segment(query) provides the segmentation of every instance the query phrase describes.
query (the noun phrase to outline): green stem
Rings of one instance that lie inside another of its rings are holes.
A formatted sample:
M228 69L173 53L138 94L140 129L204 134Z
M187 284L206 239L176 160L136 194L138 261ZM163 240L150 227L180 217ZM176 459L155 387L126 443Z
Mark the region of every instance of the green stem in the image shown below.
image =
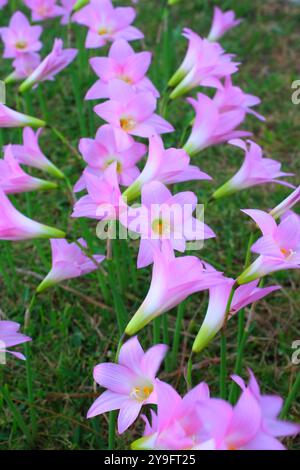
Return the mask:
M280 416L282 419L286 417L294 401L297 397L300 391L300 372L298 372L296 378L296 379L293 385L285 402Z
M227 344L225 331L232 301L234 295L235 289L235 283L231 290L229 298L227 303L226 310L224 325L221 332L221 352L220 375L220 397L225 400L227 396L227 388L226 384L227 372Z
M192 356L192 352L191 352L187 365L187 378L186 376L188 390L190 390L192 387L192 371L193 363Z
M173 340L172 353L172 361L171 359L172 368L175 368L177 360L179 348L180 339L182 322L183 320L185 308L185 302L182 302L178 307L177 311L177 315L175 327L175 332Z
M78 160L82 161L82 159L80 155L77 151L76 149L68 140L58 129L53 126L49 125L49 127L55 136L69 149Z

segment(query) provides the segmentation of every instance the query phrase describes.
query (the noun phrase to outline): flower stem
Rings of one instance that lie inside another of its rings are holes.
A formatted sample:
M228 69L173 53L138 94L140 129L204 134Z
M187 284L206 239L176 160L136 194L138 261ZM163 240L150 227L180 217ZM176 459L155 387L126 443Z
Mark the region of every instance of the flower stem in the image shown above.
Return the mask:
M51 125L48 125L48 126L56 137L74 154L78 160L82 161L82 159L80 155L77 151L75 147L72 146L72 145L68 140L58 129Z
M231 290L229 298L227 303L226 310L224 325L221 332L221 352L220 375L220 396L222 399L226 399L227 393L226 381L227 373L227 345L226 336L225 332L228 318L229 317L230 309L235 290L235 283Z
M300 391L300 372L298 372L296 378L296 379L293 385L285 402L282 410L280 416L282 419L286 417L289 411L292 404L297 397Z
M180 338L181 332L181 327L183 319L185 308L185 302L182 302L178 307L177 311L177 315L175 327L175 332L173 340L172 352L172 356L171 361L172 368L176 367L177 358L179 349Z

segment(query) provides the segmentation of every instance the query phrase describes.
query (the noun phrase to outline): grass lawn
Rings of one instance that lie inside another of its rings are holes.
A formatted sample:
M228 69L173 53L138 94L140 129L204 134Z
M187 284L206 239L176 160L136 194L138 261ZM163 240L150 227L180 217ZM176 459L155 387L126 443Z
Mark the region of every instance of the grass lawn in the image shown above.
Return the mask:
M148 292L151 269L135 270L138 242L122 242L113 245L114 258L109 268L107 261L103 262L104 274L100 271L51 289L40 296L32 312L29 333L34 340L30 346L28 366L33 380L32 407L28 405L26 365L9 357L8 367L0 367L0 381L9 387L11 398L29 428L33 421L35 433L29 443L10 410L0 397L0 449L103 449L107 447L107 416L103 415L90 421L85 418L88 408L99 393L93 385L92 372L94 365L112 359L119 339L119 333L115 312L117 306L128 321ZM289 1L234 0L212 2L224 9L234 9L238 17L244 17L243 23L223 38L222 44L227 51L236 54L243 66L233 79L242 89L263 99L258 111L268 119L264 124L249 115L243 128L252 131L255 139L264 149L267 156L283 162L283 171L300 173L300 157L299 106L291 102L291 83L300 77L299 63L300 49L299 33L300 5ZM265 284L281 283L282 289L256 305L250 335L245 352L243 376L247 378L247 367L252 368L266 393L275 393L286 397L300 367L292 364L292 343L300 338L299 289L300 285L299 272L286 271L268 277ZM54 20L43 24L44 55L50 50L54 37L60 37L81 50L76 61L56 78L30 93L26 100L18 98L15 86L7 87L7 104L45 119L65 134L75 148L83 135L93 137L101 122L92 111L94 102L83 101L85 93L96 78L88 65L88 57L107 53L106 49L85 51L83 46L86 30L75 25L69 30ZM212 13L211 1L205 0L184 0L170 9L169 28L162 19L162 0L139 0L136 25L146 34L141 46L137 41L134 47L154 51L150 76L160 91L164 92L168 79L181 61L187 46L181 34L182 27L189 27L204 35L208 32ZM290 193L285 187L267 185L247 190L230 198L207 204L204 218L217 234L217 238L206 242L200 256L230 276L236 276L241 272L250 231L249 219L240 212L241 208L270 209ZM44 241L18 243L0 242L0 317L23 323L26 307L38 282L49 271L51 260L49 243ZM105 252L105 243L96 238L96 224L89 219L69 219L72 207L66 186L62 182L57 190L52 192L23 194L11 198L18 208L33 219L67 230L73 239L83 235L95 253ZM190 348L206 310L207 293L193 295L186 301L178 356L174 362L171 353L159 377L167 380L185 394L186 388L184 374ZM198 193L200 203L206 201L213 190L226 180L241 166L242 154L238 149L223 145L203 152L195 158L201 169L214 177L214 183L195 182L177 185L176 190L192 189ZM41 140L41 147L50 159L67 174L72 184L76 182L85 165L47 129ZM219 394L220 335L195 360L195 382L203 380L208 382L214 395ZM153 344L153 339L172 344L177 313L176 309L161 317L160 322L145 328L139 336L144 347ZM192 117L192 111L182 98L167 106L164 114L176 128L176 132L165 137L166 146L178 146L183 128ZM237 317L228 324L228 384L235 365L238 321ZM142 424L140 419L128 434L117 438L117 448L124 449L141 434ZM0 144L20 143L21 131L3 129L0 133ZM299 396L288 413L291 420L300 422ZM1 79L10 73L10 61L1 59ZM9 7L0 12L0 27L8 23L10 15ZM300 449L300 437L286 441L288 448ZM297 175L294 184L300 184Z

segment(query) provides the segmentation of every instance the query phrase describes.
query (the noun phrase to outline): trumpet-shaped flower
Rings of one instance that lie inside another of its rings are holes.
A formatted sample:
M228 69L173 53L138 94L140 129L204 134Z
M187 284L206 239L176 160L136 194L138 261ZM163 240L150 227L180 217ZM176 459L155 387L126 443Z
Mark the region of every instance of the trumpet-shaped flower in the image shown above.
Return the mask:
M146 154L146 145L132 141L132 145L127 150L119 151L117 145L113 128L107 124L98 129L95 139L83 138L80 140L79 149L85 161L88 165L83 174L74 187L75 192L80 191L86 187L85 177L86 173L91 173L97 175L102 175L106 168L114 162L117 164L117 174L121 185L128 186L138 177L140 173L136 163Z
M184 450L195 449L198 442L197 434L201 424L196 411L199 402L204 403L209 402L209 387L203 382L195 387L182 398L169 384L157 380L156 388L157 392L157 414L151 409L151 425L147 418L143 416L146 426L144 436L136 441L131 446L133 450L145 450L149 449L162 450ZM210 444L203 438L203 448L210 449Z
M108 167L100 177L90 173L85 173L85 183L88 194L80 198L75 204L73 210L72 217L86 217L99 220L114 220L118 218L121 210L125 205L122 201L121 193L119 187L117 171L117 163L115 162L108 166Z
M184 252L186 248L186 241L191 240L202 240L214 237L214 232L198 218L192 217L197 205L197 196L192 192L182 192L173 196L169 189L158 181L154 181L143 185L142 190L141 207L136 209L130 208L126 214L126 223L123 222L124 213L119 220L131 231L139 233L141 237L137 265L140 268L147 266L153 262L153 252L150 246L155 245L159 250L164 240L170 240L171 246L180 252Z
M11 109L4 104L0 103L0 128L6 128L23 127L27 126L34 127L43 127L47 124L45 122L39 119L23 114Z
M18 323L10 321L0 321L0 358L4 354L9 353L20 359L24 360L26 359L24 355L20 353L13 351L7 350L7 348L21 344L31 341L31 338L22 334L19 332L20 326Z
M121 39L115 41L111 46L108 57L95 57L89 60L93 69L100 79L93 85L87 93L85 99L96 99L109 98L109 83L114 79L122 80L132 86L138 91L150 91L155 97L159 97L159 93L149 79L145 77L151 62L151 52L143 52L135 53L127 41Z
M8 145L5 150L4 159L0 159L0 187L6 194L15 193L20 193L30 191L41 190L54 189L58 186L56 184L49 182L33 177L22 170L18 162L14 157L12 151L12 146Z
M64 239L52 239L50 240L52 255L52 267L50 271L43 281L40 284L37 289L38 293L63 281L68 279L72 279L89 273L97 269L97 267L106 257L102 255L92 255L93 260L84 254L81 248L75 243L69 243ZM78 241L83 248L87 248L87 244L84 239L80 238Z
M190 165L190 158L184 150L172 148L165 150L162 139L157 135L149 137L149 154L145 166L137 180L124 192L124 196L127 198L128 202L139 196L141 189L143 185L152 181L158 181L167 185L192 180L211 180L211 177L207 174L203 172L196 166Z
M263 158L263 153L261 147L252 141L248 140L249 149L245 142L239 139L229 142L245 151L245 159L239 171L227 182L215 191L213 197L217 199L223 197L233 194L238 191L261 184L272 183L276 183L292 187L292 185L284 181L279 180L278 178L286 176L292 176L292 173L285 173L281 171L281 163L275 160L267 158Z
M173 308L187 298L191 294L205 290L218 283L222 282L223 277L221 273L208 270L201 261L200 259L194 256L187 256L176 258L169 242L166 240L162 245L162 249L160 250L153 246L153 257L154 263L150 288L144 301L128 324L125 331L130 336L135 334L146 325L155 318Z
M298 186L290 195L274 208L270 211L270 215L275 219L277 219L283 216L284 215L294 207L300 200L300 186Z
M30 127L25 127L23 131L23 145L15 144L11 145L12 154L17 161L23 165L39 169L55 177L60 178L64 178L64 174L51 162L47 158L43 153L40 148L38 141L42 131L42 129L38 129L35 133Z
M239 63L232 61L234 55L230 54L226 54L223 48L217 43L212 43L206 39L199 38L195 40L195 33L189 30L185 30L185 35L192 43L197 45L197 49L191 55L188 51L188 54L193 60L192 66L171 94L170 96L173 100L200 85L216 88L222 88L221 79L229 76L238 71L238 67ZM179 70L183 69L182 65ZM171 79L171 84L174 82Z
M238 278L237 281L240 284L244 284L276 271L288 269L298 269L300 266L300 219L295 213L285 218L277 225L274 219L271 215L260 210L242 210L253 219L262 231L263 236L256 241L252 247L251 251L260 255Z
M75 58L78 51L75 49L63 49L63 41L60 39L55 39L52 51L45 57L39 65L29 77L23 82L19 89L21 93L31 88L41 82L48 80L53 80L55 76L62 70L68 66Z
M4 49L3 58L14 58L19 56L20 54L36 52L40 50L43 44L39 40L42 30L42 26L31 26L25 15L21 12L17 11L12 16L8 27L4 27L0 28L0 35L4 45Z
M161 134L173 132L173 128L165 119L154 113L157 105L156 100L151 92L135 92L131 86L123 81L119 80L112 80L109 85L110 95L110 100L95 106L94 111L104 120L111 124L115 131L117 144L119 149L125 149L129 147L132 141L130 135L147 138L151 137L154 134Z
M33 220L28 218L19 212L11 203L1 188L0 189L0 240L7 240L14 241L38 238L65 238L65 233L57 229L39 223Z
M9 83L21 80L26 78L31 75L33 71L37 68L40 63L40 55L37 53L30 53L26 54L22 54L17 57L13 62L14 71L5 79L5 83Z
M31 10L32 17L32 21L38 21L45 20L53 18L60 16L64 14L64 10L61 6L57 5L56 0L24 0L24 4Z
M196 115L191 134L183 149L191 156L210 146L218 145L233 139L251 135L251 133L240 130L236 130L239 125L245 120L246 112L243 107L233 105L229 102L227 107L225 102L221 107L215 99L210 98L203 94L198 93L197 100L189 97L188 101L195 109Z
M242 20L240 19L236 19L235 12L231 10L224 12L218 7L214 7L214 14L211 28L208 36L208 40L213 41L217 41L224 36L225 33L231 29L232 29L240 24Z
M215 287L212 287L209 292L209 305L203 322L193 345L193 351L197 353L203 350L208 344L222 328L226 319L226 309L234 282L234 280L228 278L221 284ZM243 308L256 302L273 292L281 288L276 285L264 288L259 288L258 286L259 280L255 280L237 288L234 292L229 312L227 314L229 319Z
M111 0L91 0L89 4L73 15L74 21L89 28L85 44L87 48L96 48L104 46L107 42L116 40L121 38L130 41L143 38L144 37L140 30L130 24L134 21L136 14L134 8L130 7L113 7Z
M160 344L154 346L144 352L137 338L138 337L134 337L129 340L121 347L118 359L118 364L112 363L103 363L96 366L94 370L94 379L98 384L107 389L94 403L88 412L87 418L90 418L106 412L119 409L118 424L118 433L123 433L137 418L143 405L148 404L154 404L157 402L156 393L156 375L165 356L167 351L167 346Z

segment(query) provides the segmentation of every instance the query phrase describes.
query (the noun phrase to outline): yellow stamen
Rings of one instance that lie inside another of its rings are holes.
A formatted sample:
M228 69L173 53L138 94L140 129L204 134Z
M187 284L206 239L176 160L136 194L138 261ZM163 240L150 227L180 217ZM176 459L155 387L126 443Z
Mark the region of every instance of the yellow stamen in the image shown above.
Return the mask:
M16 43L15 46L18 49L22 50L26 49L27 45L27 42L25 41L20 41Z
M152 384L150 385L144 386L140 386L134 387L131 391L130 396L139 402L142 402L148 399L153 390L153 388Z
M129 131L133 130L136 126L136 121L132 118L121 118L120 121L121 128L126 131Z

